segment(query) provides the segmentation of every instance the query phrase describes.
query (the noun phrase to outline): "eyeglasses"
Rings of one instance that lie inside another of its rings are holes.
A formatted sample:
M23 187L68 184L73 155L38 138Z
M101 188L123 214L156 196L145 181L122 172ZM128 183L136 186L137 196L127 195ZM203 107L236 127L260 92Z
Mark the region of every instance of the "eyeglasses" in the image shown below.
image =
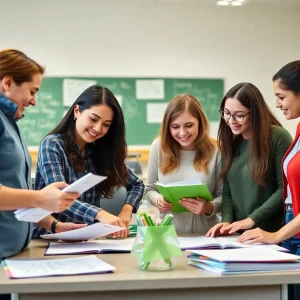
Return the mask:
M229 121L231 117L237 122L239 123L243 123L245 117L251 113L251 111L250 111L246 114L245 115L241 114L231 114L230 112L222 110L219 111L221 117L225 119L225 121Z

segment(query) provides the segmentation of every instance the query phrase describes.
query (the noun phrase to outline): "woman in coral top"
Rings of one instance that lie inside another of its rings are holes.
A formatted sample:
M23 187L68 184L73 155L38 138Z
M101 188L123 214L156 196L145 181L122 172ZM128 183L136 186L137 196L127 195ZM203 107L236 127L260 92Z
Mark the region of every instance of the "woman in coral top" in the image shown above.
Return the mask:
M283 195L283 199L285 207L285 226L276 232L270 233L258 228L244 232L239 239L242 242L249 241L254 242L275 243L279 243L283 241L282 245L294 254L300 255L300 181L300 123L299 123L294 141L282 160L283 184L284 190ZM300 60L287 64L276 73L273 78L273 85L276 98L276 107L281 109L287 120L296 119L300 117ZM291 299L300 299L300 285L295 285L294 294ZM289 292L289 300L290 298L290 290Z

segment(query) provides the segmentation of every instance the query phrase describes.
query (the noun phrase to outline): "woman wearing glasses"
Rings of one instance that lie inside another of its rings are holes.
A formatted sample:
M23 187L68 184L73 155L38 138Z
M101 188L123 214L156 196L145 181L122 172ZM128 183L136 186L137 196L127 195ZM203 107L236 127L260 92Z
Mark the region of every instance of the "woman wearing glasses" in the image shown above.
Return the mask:
M274 232L281 227L283 218L282 195L282 185L281 162L284 154L290 146L292 139L290 135L281 125L269 109L260 91L252 83L240 83L229 90L223 99L220 108L221 118L218 135L218 142L222 157L222 166L221 177L224 181L222 204L222 221L209 230L207 235L212 237L218 234L231 234L238 231L258 227Z

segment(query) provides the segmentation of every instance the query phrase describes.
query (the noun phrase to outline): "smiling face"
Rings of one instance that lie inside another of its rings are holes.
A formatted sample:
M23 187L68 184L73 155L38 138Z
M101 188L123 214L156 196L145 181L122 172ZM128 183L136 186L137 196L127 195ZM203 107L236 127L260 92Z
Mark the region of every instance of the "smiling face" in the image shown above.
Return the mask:
M273 83L273 87L276 98L276 107L282 110L282 111L284 115L287 120L294 119L300 117L300 94L297 95L291 91L282 89L281 85L280 84L280 80L275 80Z
M195 141L198 135L199 127L199 121L188 112L186 111L185 111L172 121L169 127L170 131L170 132L173 138L180 144L180 148L183 150L195 150Z
M249 139L251 134L250 114L248 114L250 111L247 107L243 106L239 100L235 98L227 98L225 102L224 109L224 118L227 124L231 128L232 132L234 135L238 135L242 134L243 138L245 139ZM239 122L235 120L232 116L230 118L230 115L236 115L237 117L242 119L243 115L244 117L242 122Z
M42 75L39 73L35 73L37 74L32 75L32 80L29 82L24 82L18 86L10 76L3 78L1 90L4 96L8 98L18 106L18 108L15 114L15 119L21 118L26 108L30 106L30 105L35 106L36 102L35 96L41 85L42 81Z
M100 104L102 105L93 106L80 112L78 104L74 107L74 115L76 119L76 125L75 140L82 150L87 143L91 143L98 139L103 137L108 131L113 121L114 114L112 109L108 105Z

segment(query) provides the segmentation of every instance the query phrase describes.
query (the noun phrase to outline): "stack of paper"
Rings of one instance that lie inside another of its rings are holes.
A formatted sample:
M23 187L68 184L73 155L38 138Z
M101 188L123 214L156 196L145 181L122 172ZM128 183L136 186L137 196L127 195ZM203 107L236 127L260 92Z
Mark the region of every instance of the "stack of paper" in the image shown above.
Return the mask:
M45 255L59 255L74 254L103 253L130 253L135 239L126 239L124 240L100 240L92 242L72 243L66 243L62 242L58 243L56 242L49 243L48 247L45 252Z
M3 265L6 273L9 278L27 278L36 277L57 276L70 275L87 274L106 273L114 271L116 269L111 265L106 263L96 257L97 256L91 255L93 256L86 256L82 257L70 258L47 260L21 260L7 259L2 261L2 265Z
M187 263L194 266L223 275L234 274L265 272L300 271L300 256L281 252L271 249L266 248L263 246L259 246L261 247L236 249L214 250L193 250L191 254L187 256Z
M81 194L83 193L95 185L101 182L107 178L105 176L101 176L95 175L91 173L89 173L84 176L68 186L61 191L68 192L77 192ZM16 218L20 221L33 222L37 223L38 222L47 216L51 214L52 214L52 212L45 210L41 208L21 208L23 209L16 210L15 213Z
M273 244L268 245L268 244L257 243L253 244L241 243L236 240L240 237L239 236L233 237L232 236L228 237L218 237L214 238L203 236L196 237L179 237L178 239L182 250L197 249L220 249L243 248L251 248L263 245L265 247L276 250L286 252L290 252L286 248Z
M182 212L189 212L189 210L182 206L179 202L182 198L195 198L199 197L209 201L214 200L206 185L199 180L186 180L188 181L172 182L174 183L164 184L157 182L154 184L159 193L163 196L165 200L173 204L173 208L172 211L177 213Z

